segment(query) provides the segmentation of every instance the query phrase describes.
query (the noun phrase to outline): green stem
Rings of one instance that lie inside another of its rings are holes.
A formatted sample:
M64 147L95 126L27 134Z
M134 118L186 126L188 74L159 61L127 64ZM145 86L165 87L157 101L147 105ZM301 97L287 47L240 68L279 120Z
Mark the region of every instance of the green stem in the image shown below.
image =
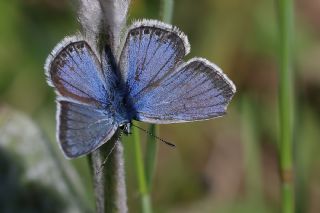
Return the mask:
M152 181L154 174L156 162L157 144L154 137L149 135L147 142L146 153L146 162L144 165L143 160L142 152L141 150L140 137L139 133L135 131L137 129L133 127L134 144L136 163L138 184L139 186L139 191L142 197L141 199L142 205L142 213L152 213L152 208L150 194L152 186ZM161 3L162 8L161 13L161 18L164 22L171 23L173 11L173 0L162 0ZM156 125L151 124L149 130L152 135L158 135L158 129Z
M158 144L157 146L155 135L158 135L159 130L157 126L153 124L151 124L149 128L149 132L151 133L148 138L147 142L146 155L146 172L147 186L148 192L151 192L152 185L152 181L154 174L156 163L157 150ZM173 0L162 0L161 3L161 14L160 14L162 21L163 21L167 23L171 23L172 19L174 2Z
M136 168L137 170L136 174L137 174L138 183L139 191L142 197L142 212L145 213L150 213L152 212L152 208L149 194L147 186L146 178L145 173L143 159L141 148L140 137L139 133L136 128L133 128L132 131L134 147Z
M148 137L146 149L146 159L145 163L146 173L147 189L148 193L150 193L152 189L152 182L156 165L156 159L157 155L158 145L156 141L155 135L158 135L159 131L158 126L153 124L151 124L149 128L149 132L152 134L148 136ZM171 23L172 19L174 2L173 0L162 0L161 3L161 14L160 14L162 21L166 22L167 23ZM148 197L146 197L146 202L151 199Z
M279 61L280 65L279 76L279 103L280 137L280 160L282 187L282 213L294 213L294 191L293 168L293 116L294 112L293 89L292 52L293 19L293 4L292 0L280 0L278 5L279 15Z
M166 22L167 23L171 23L172 21L174 5L174 0L162 0L161 3L161 17L162 21Z
M146 147L146 158L145 162L146 174L147 188L149 193L151 192L152 188L152 182L156 165L156 162L158 146L156 139L154 136L154 135L158 135L158 127L155 125L151 124L149 128L149 132L153 135L148 135L148 137Z

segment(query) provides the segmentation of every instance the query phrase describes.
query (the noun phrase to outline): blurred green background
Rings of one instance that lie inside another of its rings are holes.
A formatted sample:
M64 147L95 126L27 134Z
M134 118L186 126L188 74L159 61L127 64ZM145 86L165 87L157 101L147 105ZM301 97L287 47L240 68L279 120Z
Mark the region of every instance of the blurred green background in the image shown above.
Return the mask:
M153 207L156 212L280 212L280 183L277 146L278 136L277 65L278 31L275 1L259 0L197 0L175 0L173 23L188 35L191 45L191 52L186 58L197 56L205 57L220 66L234 82L237 87L237 93L231 103L226 116L214 120L182 124L160 126L160 136L176 144L178 149L172 150L163 144L159 145L158 161L152 194ZM55 112L54 91L46 85L43 67L45 59L52 49L64 36L72 34L79 28L73 6L69 0L0 0L0 212L61 212L63 208L68 212L78 212L84 208L93 208L92 184L86 158L69 161L65 160L55 141ZM296 118L294 141L294 153L297 212L320 213L320 142L320 0L296 0L295 5L295 38L294 55ZM125 151L126 175L129 212L140 212L140 204L131 138L123 138ZM159 18L159 0L132 0L128 23L137 18ZM63 181L66 176L72 177L73 190L69 190L70 184ZM87 203L79 205L78 199L85 199ZM67 173L59 172L64 167ZM147 137L141 132L142 139Z

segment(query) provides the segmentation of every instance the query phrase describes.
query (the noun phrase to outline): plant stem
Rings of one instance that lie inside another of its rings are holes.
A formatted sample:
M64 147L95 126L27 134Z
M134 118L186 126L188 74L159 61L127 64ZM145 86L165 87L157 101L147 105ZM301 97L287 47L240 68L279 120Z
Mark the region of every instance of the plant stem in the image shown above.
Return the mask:
M158 135L158 129L156 125L151 124L149 127L149 132L153 135L148 135L148 137L146 147L146 158L145 163L146 173L147 189L149 193L151 192L152 188L152 182L156 165L157 154L158 146L156 139L154 136L154 135Z
M157 144L154 137L150 135L148 137L146 151L146 162L144 165L143 160L142 152L141 150L140 137L139 133L135 131L134 127L133 137L134 135L134 145L136 161L137 175L138 183L139 187L139 191L142 197L142 213L152 213L152 208L150 194L152 186L152 181L154 174L156 162ZM164 22L171 23L172 16L173 12L173 0L162 0L161 3L162 10L161 11L161 18ZM151 124L149 130L152 135L158 135L158 126Z
M292 53L293 18L293 4L292 0L280 0L278 5L279 19L279 61L280 65L279 76L279 108L280 130L280 162L282 186L282 213L294 213L294 201L295 197L294 194L293 149L293 117L294 111L293 88Z
M156 165L156 161L157 155L158 145L156 141L155 135L158 135L159 131L159 129L157 125L151 124L149 127L149 132L152 134L148 136L146 148L146 155L145 153L146 158L145 165L146 171L145 175L146 179L146 188L147 192L145 197L143 197L143 200L144 206L151 206L150 196L149 195L152 189L152 182ZM161 14L160 14L162 21L163 21L167 23L171 23L172 20L174 0L162 0L161 3Z
M125 179L124 174L124 165L123 148L117 132L112 139L107 142L102 146L88 156L91 168L94 184L94 190L96 201L97 213L112 212L127 212ZM120 33L126 21L130 0L99 0L93 1L83 0L79 0L78 18L82 27L82 33L85 39L96 44L90 47L95 49L97 53L102 54L105 47L107 45L111 48L114 59L118 58L118 52L120 41ZM105 57L103 54L101 58Z
M93 176L94 190L96 201L96 209L98 213L113 212L118 212L123 213L127 212L126 197L126 193L124 173L123 150L122 143L118 140L110 140L104 145L100 148L92 153L89 158L90 163ZM107 156L108 156L106 163L102 168L103 163Z
M141 195L142 203L142 212L145 213L150 213L152 212L152 208L149 193L148 191L146 179L144 167L142 152L141 150L140 137L139 133L136 128L133 128L133 130L132 134L134 138L133 142L134 144L135 158L136 167L137 171L137 175L139 191Z
M162 0L161 3L161 17L162 21L166 22L167 23L171 23L172 21L174 5L174 0Z

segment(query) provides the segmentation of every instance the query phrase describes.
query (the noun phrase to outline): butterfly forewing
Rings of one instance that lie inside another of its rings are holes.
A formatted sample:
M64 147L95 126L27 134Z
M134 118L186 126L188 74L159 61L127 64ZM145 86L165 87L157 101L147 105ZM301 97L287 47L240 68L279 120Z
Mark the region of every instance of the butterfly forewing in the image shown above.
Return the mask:
M49 83L53 85L61 96L66 97L85 104L102 105L106 105L108 100L106 98L106 89L101 78L102 74L101 66L96 56L89 45L84 41L77 41L71 42L64 44L53 58L49 57L49 62L47 66L47 75Z
M152 87L156 87L160 80L174 70L179 64L182 58L188 50L184 44L185 40L172 31L172 28L168 27L166 30L144 24L139 25L133 25L129 31L124 47L121 54L120 63L120 68L122 71L123 79L126 83L127 89L131 97L134 102L141 98L145 94L149 92Z

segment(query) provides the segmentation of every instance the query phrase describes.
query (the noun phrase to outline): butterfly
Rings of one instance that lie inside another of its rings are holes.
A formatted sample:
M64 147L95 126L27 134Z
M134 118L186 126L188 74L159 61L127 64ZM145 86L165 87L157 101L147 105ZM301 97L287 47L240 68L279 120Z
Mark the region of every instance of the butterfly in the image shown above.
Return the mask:
M92 152L108 141L114 135L118 128L122 128L124 132L129 133L132 120L156 124L165 124L187 122L210 119L224 115L227 107L236 91L234 84L222 71L219 67L203 58L193 58L186 62L182 58L189 53L190 47L187 37L175 27L158 21L148 20L136 21L129 27L122 43L123 43L119 59L115 58L110 48L107 44L99 54L83 36L77 36L67 37L55 47L46 60L45 70L48 84L56 89L57 97L57 140L63 152L67 158L75 158Z

